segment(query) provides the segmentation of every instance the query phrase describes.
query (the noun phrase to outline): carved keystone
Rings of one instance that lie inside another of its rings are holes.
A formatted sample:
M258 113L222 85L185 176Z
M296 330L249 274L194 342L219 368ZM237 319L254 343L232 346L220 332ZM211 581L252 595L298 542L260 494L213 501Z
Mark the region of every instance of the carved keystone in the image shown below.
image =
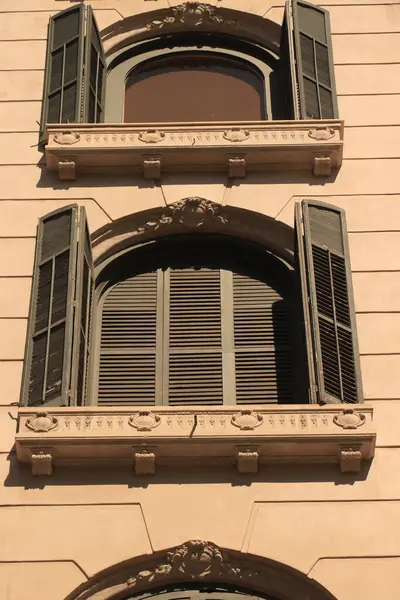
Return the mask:
M49 476L53 474L52 456L50 453L39 450L31 454L32 455L31 459L32 463L32 475L37 476Z
M149 475L155 473L155 453L147 450L134 451L134 467L136 475Z

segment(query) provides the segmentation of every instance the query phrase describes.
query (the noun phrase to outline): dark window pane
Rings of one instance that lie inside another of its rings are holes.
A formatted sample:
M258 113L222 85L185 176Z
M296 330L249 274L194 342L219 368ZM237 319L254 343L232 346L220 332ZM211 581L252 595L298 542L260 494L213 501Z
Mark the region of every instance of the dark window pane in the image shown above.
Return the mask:
M32 361L29 388L29 405L34 405L41 404L42 402L44 379L46 353L47 337L47 333L46 331L33 339Z
M50 93L62 86L62 81L63 59L64 51L62 47L61 49L53 53L51 61L50 87Z
M302 69L304 74L316 80L315 62L314 57L314 47L313 40L305 35L300 33L301 56L302 60Z
M76 105L77 97L76 99L77 89L77 84L75 83L64 89L63 96L62 121L64 123L73 122L77 121L76 109Z
M298 23L300 30L307 30L317 41L327 44L325 22L324 14L320 10L309 5L305 6L299 3L297 8L298 12Z
M64 15L57 17L54 21L54 33L53 42L55 48L65 43L69 40L75 37L79 34L79 10L76 10Z
M51 290L52 268L53 262L51 259L39 268L38 296L37 299L36 312L35 331L39 331L48 326Z
M341 401L341 395L340 378L338 356L337 346L336 329L333 323L328 322L323 319L319 319L319 328L324 381L326 392Z
M93 123L95 122L96 110L96 102L95 95L91 89L90 88L89 97L89 123Z
M307 112L307 118L315 119L320 118L320 113L319 109L318 96L317 85L313 82L303 77L306 106Z
M319 90L321 105L321 112L322 110L321 118L334 118L333 99L332 92L320 86L319 85Z
M70 255L69 251L67 251L56 257L55 262L55 272L53 294L52 317L51 322L54 323L65 318L66 314L67 306L68 280L69 270L69 259Z
M78 39L66 46L65 68L64 81L64 85L65 85L77 78L78 72Z
M71 228L71 217L72 213L69 211L59 213L45 220L43 224L43 239L41 253L41 261L43 261L54 254L58 253L64 248L70 246Z
M330 77L328 48L320 44L316 43L316 57L318 77L318 82L326 86L326 87L330 87L331 84Z
M48 401L60 395L62 386L63 360L64 347L65 325L61 324L51 330L49 340L49 351L47 372L46 385L46 394L45 399Z
M90 69L90 83L94 90L96 90L97 72L98 58L98 54L94 46L92 44L91 48Z
M264 85L261 77L244 63L217 56L204 55L199 54L195 55L186 54L180 57L163 59L153 63L148 63L144 68L133 70L127 80L125 98L125 122L217 121L260 120L264 118L266 113L264 103Z
M59 123L60 121L61 96L61 92L58 92L53 95L49 97L48 106L48 118L47 123Z

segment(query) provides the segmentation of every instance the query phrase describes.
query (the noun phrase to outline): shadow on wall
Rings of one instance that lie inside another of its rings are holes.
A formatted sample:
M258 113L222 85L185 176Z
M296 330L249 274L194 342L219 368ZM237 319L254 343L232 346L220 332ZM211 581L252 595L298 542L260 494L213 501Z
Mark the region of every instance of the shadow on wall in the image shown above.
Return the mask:
M250 475L238 474L234 465L230 468L206 470L205 468L191 469L179 469L178 473L175 467L159 467L155 475L145 476L134 475L133 467L101 467L87 469L83 467L55 467L53 475L49 477L33 477L30 471L30 466L19 463L15 454L11 453L8 458L10 467L4 483L5 487L19 487L27 489L41 489L52 486L92 486L117 485L129 488L147 488L152 485L174 484L180 485L229 484L233 487L250 486L257 483L319 483L330 482L337 486L350 485L367 479L371 463L364 460L360 472L356 474L341 474L338 465L295 465L273 464L262 466L259 473Z

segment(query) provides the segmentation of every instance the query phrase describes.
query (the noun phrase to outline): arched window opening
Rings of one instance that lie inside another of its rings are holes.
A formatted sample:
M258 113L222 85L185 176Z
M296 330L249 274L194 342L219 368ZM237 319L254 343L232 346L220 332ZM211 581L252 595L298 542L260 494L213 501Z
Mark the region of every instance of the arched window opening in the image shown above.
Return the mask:
M231 59L218 53L186 52L175 55L171 55L155 61L148 61L142 66L132 70L126 79L124 118L124 122L176 122L262 120L266 118L264 83L260 75L243 61Z
M293 273L280 260L265 252L261 258L259 253L209 239L208 241L172 242L161 248L159 244L145 259L135 260L135 251L127 253L109 265L98 308L98 365L99 381L97 395L99 405L199 405L291 403L294 384L294 353L296 321L293 317Z
M275 596L267 595L256 595L251 592L236 588L236 586L232 586L220 584L213 585L209 583L201 586L197 584L187 584L179 586L172 586L167 589L163 588L156 589L145 593L141 593L134 595L128 595L125 600L149 600L153 598L158 600L278 600Z

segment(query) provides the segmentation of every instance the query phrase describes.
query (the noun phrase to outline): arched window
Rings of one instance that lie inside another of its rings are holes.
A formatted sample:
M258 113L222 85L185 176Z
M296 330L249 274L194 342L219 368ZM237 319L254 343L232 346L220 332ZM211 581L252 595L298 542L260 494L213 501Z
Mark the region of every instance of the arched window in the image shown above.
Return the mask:
M99 374L97 396L99 405L127 404L148 405L199 405L288 403L292 401L294 352L296 321L292 318L293 272L277 258L266 253L209 238L199 240L159 243L150 251L143 253L131 252L112 262L105 271L97 317L98 343L98 363L94 368Z
M264 84L261 77L254 69L250 69L244 61L235 60L215 53L188 52L169 56L156 61L147 61L142 67L132 70L126 81L124 115L124 121L129 123L142 122L175 122L262 120L266 118L264 95Z

